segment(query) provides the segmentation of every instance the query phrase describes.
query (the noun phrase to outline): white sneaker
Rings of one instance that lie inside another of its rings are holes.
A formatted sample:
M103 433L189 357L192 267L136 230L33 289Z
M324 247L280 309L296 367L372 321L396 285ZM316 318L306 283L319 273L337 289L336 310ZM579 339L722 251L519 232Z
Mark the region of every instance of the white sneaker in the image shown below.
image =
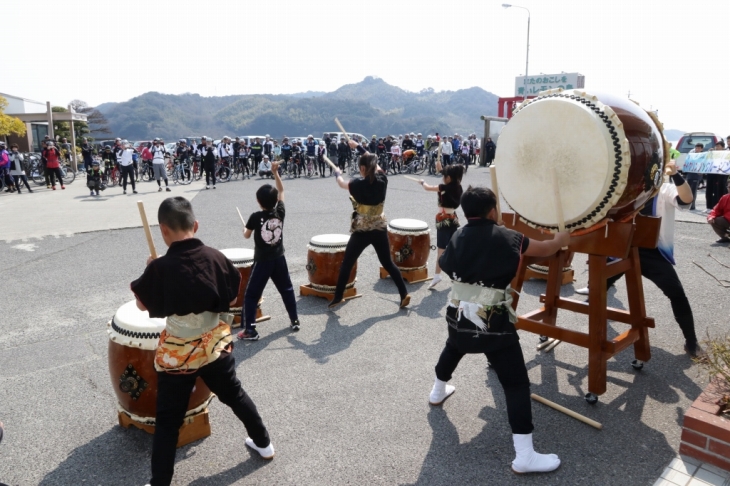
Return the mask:
M589 288L587 287L583 287L585 288L576 289L574 292L574 293L582 295L589 295Z
M555 471L562 463L556 454L541 454L534 451L532 438L532 434L513 434L513 441L516 454L516 457L512 463L512 470L518 474Z
M207 191L209 189L211 188L208 186L206 186Z
M245 440L246 445L251 448L258 452L262 458L266 460L270 460L274 458L275 453L273 444L271 443L265 448L261 448L257 446L251 438L247 437Z
M434 406L438 406L443 404L447 398L449 398L455 391L455 387L451 385L445 384L447 383L436 378L429 398L429 403Z
M442 278L440 273L436 273L434 276L432 281L428 288L430 290L436 287L436 285L442 281Z

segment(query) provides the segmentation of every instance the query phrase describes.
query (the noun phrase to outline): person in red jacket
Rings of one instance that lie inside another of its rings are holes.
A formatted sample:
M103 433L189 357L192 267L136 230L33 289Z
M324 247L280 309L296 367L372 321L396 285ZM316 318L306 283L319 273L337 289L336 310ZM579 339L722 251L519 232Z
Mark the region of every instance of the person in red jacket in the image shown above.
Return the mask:
M713 229L720 238L716 243L730 243L730 194L723 195L715 206L707 216L707 220ZM727 186L730 192L730 181Z
M56 186L55 177L57 177L61 188L65 190L65 187L63 183L62 172L60 168L60 152L53 142L49 141L46 145L46 148L43 152L43 156L46 160L46 170L50 177L50 184L52 189L56 191Z

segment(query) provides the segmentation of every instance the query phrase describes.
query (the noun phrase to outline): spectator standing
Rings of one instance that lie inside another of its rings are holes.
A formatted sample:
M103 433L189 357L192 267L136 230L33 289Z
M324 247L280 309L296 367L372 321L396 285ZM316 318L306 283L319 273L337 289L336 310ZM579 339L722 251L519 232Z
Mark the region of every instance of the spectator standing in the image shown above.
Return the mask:
M486 167L489 167L494 160L496 152L496 145L489 136L485 144L485 155L484 153Z
M205 172L206 184L206 190L210 189L210 184L212 178L213 189L216 189L215 168L215 162L216 150L211 140L205 140L205 146L201 147L200 153L202 166ZM221 144L222 146L223 142L219 145L219 151Z
M52 190L56 190L56 185L55 178L57 177L62 190L65 190L62 177L62 172L60 168L60 164L61 156L60 152L53 142L51 141L46 143L46 149L42 152L47 162L46 167L46 171L50 178L50 186Z
M377 151L377 139L376 135L373 135L370 142L368 149L369 152L375 154Z
M342 137L339 142L337 150L338 156L338 166L340 170L344 170L346 164L350 157L351 151L349 147L345 142L344 137Z
M264 147L261 143L259 138L256 137L250 147L250 154L253 159L254 168L258 166L262 160Z
M281 148L278 142L279 141L274 140L274 145L272 151L274 160L279 160L281 157Z
M153 176L158 185L158 192L162 192L161 180L164 180L167 192L172 192L168 185L168 180L165 168L165 157L167 154L166 150L160 139L156 138L153 142L153 145L150 151L152 155L152 166Z
M86 171L90 170L93 160L93 147L85 136L82 141L82 146L81 146L83 162L84 162L84 168Z
M13 180L10 175L10 153L7 151L5 143L0 141L0 176L4 181L7 187L5 192L15 192Z
M448 166L451 162L451 156L453 152L453 145L450 140L445 137L443 141L440 143L442 160L444 167Z
M696 200L698 184L704 178L702 173L687 172L686 175L686 180L692 192L693 200L691 205L690 210L696 210ZM692 153L702 153L704 146L702 143L697 143L693 149ZM712 206L707 206L708 211Z
M133 193L137 195L133 161L134 151L128 143L118 147L115 151L115 154L120 167L123 189L123 194L127 194L127 179L131 179L131 185Z
M730 243L730 194L726 194L721 197L719 201L712 209L708 215L707 220L713 229L720 238L716 243Z
M706 181L707 179L706 190L706 204L707 208L714 208L722 196L728 193L727 187L728 176L720 174L707 174ZM719 140L712 151L721 151L725 150L725 144L723 140Z
M18 194L21 194L21 181L30 193L33 192L29 185L22 163L23 161L23 156L18 151L18 144L11 144L10 161L10 174L13 179Z
M71 162L71 155L72 147L65 137L61 139L61 143L60 145L62 150L62 154L64 155L66 164Z

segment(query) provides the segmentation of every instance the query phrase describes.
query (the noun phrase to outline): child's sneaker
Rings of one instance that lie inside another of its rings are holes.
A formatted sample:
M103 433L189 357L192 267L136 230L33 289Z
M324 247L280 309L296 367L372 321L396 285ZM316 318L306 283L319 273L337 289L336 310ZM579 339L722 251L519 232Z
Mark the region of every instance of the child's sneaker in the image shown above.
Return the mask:
M165 188L166 192L171 192L171 189L168 187Z
M63 185L61 185L61 189L64 190L65 190L65 186Z
M273 445L271 442L267 447L261 448L256 445L251 438L247 437L245 440L246 445L254 450L259 453L262 458L266 460L270 460L274 458L275 453Z
M90 196L94 196L94 191L92 191L94 190L90 191Z
M158 192L162 192L163 191L162 187L159 187L158 190Z
M295 320L290 323L291 330L294 331L299 331L300 327L300 323L299 320Z
M246 329L246 330L239 332L237 336L239 340L255 341L259 340L259 335L256 329Z

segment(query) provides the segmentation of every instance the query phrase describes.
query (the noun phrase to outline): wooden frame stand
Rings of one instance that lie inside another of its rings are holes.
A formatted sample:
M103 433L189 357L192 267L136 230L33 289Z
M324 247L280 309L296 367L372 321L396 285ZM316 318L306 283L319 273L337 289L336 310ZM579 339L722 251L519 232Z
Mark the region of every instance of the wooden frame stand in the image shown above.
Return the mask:
M639 258L639 248L655 248L657 244L661 219L637 215L634 220L622 223L609 222L606 227L584 235L572 237L569 251L589 254L589 293L587 302L560 297L561 270L564 266L568 252L562 250L547 260L549 268L546 292L539 297L543 307L518 317L516 328L559 340L588 349L588 393L585 399L590 403L595 403L598 396L606 392L607 360L633 344L636 360L631 364L638 369L651 358L648 329L655 327L654 320L646 316L645 304ZM607 279L624 272L628 294L629 311L607 307ZM556 323L558 308L587 315L589 320L587 333L559 327ZM523 223L513 213L503 213L503 219L506 226L520 232L533 239L544 240L552 237ZM546 261L544 257L523 257L516 276L511 285L517 292L521 291L526 275L527 266L541 261ZM607 323L608 319L630 325L629 329L610 341L607 337ZM616 262L607 264L607 257L621 258ZM513 304L516 310L520 295L515 294Z
M417 269L404 269L398 268L401 272L403 279L410 284L419 283L434 279L428 276L428 271L427 267ZM379 275L381 279L389 277L389 273L383 267L379 267Z
M300 285L300 296L314 296L324 298L331 301L335 294L321 291L314 289L311 285L307 284L308 285ZM346 289L343 295L344 300L347 300L360 297L363 295L359 294L354 286Z
M535 271L529 268L526 268L525 276L525 280L536 279L547 280L548 275L547 274ZM566 285L575 281L574 274L574 270L570 268L570 270L562 272L561 279L561 285Z
M182 427L180 428L177 446L178 448L211 435L211 429L209 419L209 413L207 407L196 414L185 417ZM118 411L118 417L119 425L124 428L128 428L134 426L150 434L154 434L155 426L138 422L134 420L124 412Z
M257 304L256 317L255 322L257 323L266 321L271 319L271 316L267 315L264 315L261 309L261 305L263 301L263 297ZM241 327L241 315L237 312L233 317L233 321L230 327L233 329Z

